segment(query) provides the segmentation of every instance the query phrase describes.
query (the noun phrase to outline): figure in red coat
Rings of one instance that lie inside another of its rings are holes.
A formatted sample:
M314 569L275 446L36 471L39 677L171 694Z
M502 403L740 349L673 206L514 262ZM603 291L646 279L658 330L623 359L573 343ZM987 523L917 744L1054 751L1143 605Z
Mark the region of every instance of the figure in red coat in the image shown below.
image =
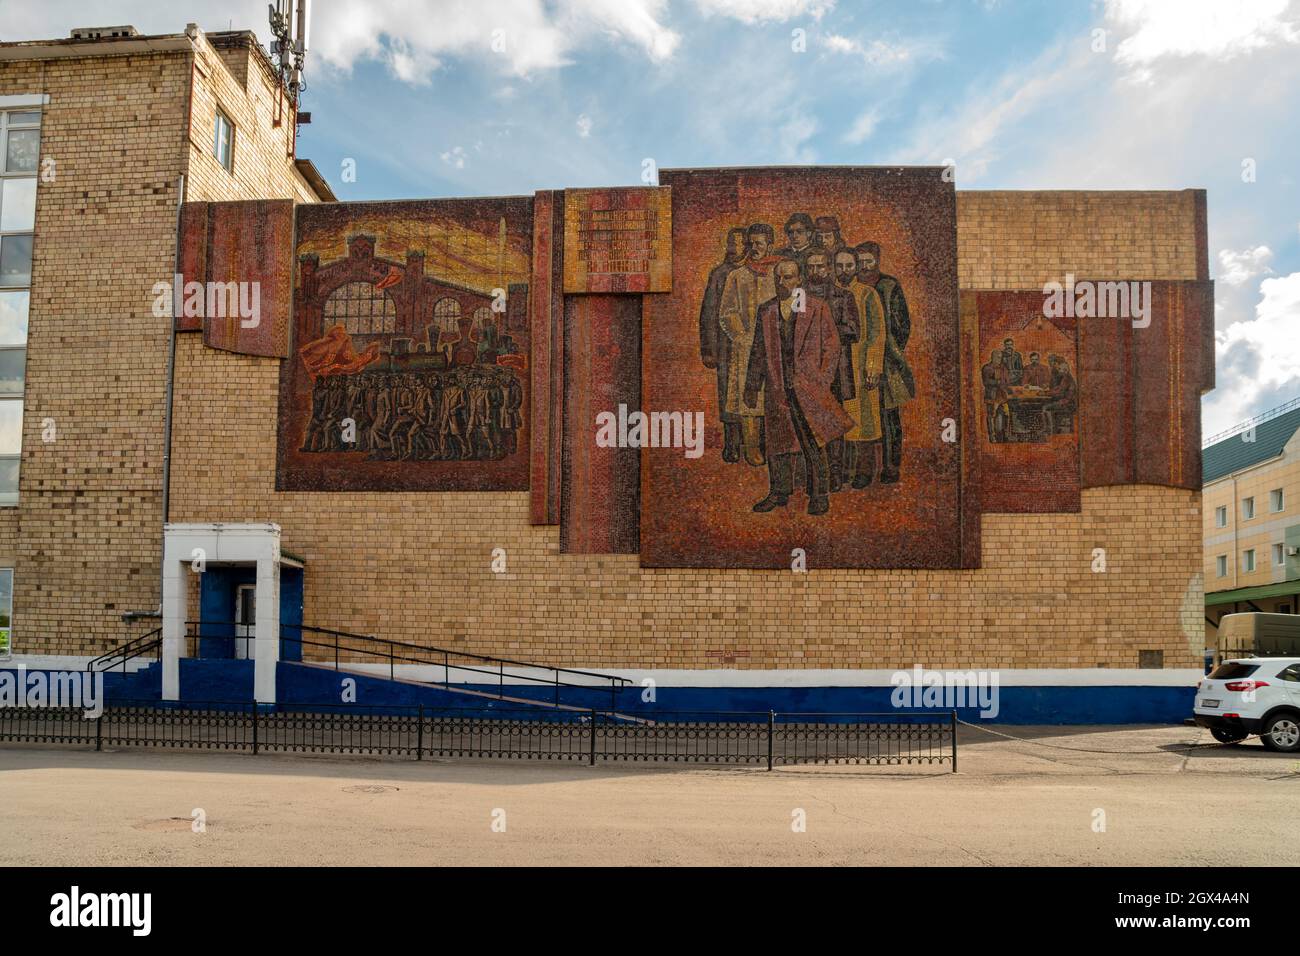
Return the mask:
M801 453L805 457L809 514L818 515L829 511L829 475L826 445L852 428L852 422L831 390L841 358L841 340L830 308L824 300L808 294L801 287L801 268L798 260L786 258L776 264L774 274L777 296L758 307L754 340L749 355L745 401L752 405L760 389L765 389L765 438L769 472L769 494L753 506L755 511L766 512L786 505L792 492L794 455Z

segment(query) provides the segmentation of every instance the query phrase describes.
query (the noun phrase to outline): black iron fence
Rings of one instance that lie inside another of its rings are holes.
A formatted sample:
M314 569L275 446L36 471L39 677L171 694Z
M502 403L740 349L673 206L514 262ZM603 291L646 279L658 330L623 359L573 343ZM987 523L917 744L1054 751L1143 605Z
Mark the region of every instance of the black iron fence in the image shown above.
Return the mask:
M111 702L96 716L75 708L0 708L0 741L91 746L95 748L157 747L245 752L360 754L429 758L477 758L584 762L743 765L772 767L799 764L946 765L957 771L956 713L842 714L679 712L632 716L612 712L466 709L354 705L284 706L211 702Z

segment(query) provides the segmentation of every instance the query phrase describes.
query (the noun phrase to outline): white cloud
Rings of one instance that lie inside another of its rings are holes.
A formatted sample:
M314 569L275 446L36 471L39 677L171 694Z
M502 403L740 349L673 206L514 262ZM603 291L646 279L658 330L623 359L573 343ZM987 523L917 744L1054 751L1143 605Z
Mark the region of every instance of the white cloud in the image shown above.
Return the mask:
M441 0L332 0L313 4L308 69L326 66L348 72L360 61L372 60L384 63L398 80L423 86L450 60L474 60L517 77L568 65L581 50L613 40L628 45L657 63L673 56L681 37L666 25L667 0ZM131 23L145 33L180 33L190 19L206 30L253 29L265 46L270 43L266 0L191 0L181 8L154 0L114 0L111 13L100 18L103 22ZM84 3L5 3L0 39L42 39L63 36L87 20Z
M1253 319L1233 323L1216 335L1217 351L1220 361L1232 367L1235 373L1229 381L1219 381L1219 387L1211 396L1215 414L1212 426L1206 421L1211 432L1261 412L1260 400L1270 397L1300 380L1300 336L1295 335L1295 328L1300 319L1300 271L1288 275L1264 279L1259 286L1260 296Z
M848 143L859 144L869 139L878 124L880 117L879 111L874 108L870 108L858 116L844 138Z
M591 133L593 125L592 119L586 114L582 114L577 117L576 126L578 133L581 138L588 138Z
M783 22L796 17L810 17L817 20L835 7L835 0L695 0L696 7L704 14L726 16L747 23L774 21Z
M347 71L358 61L369 59L386 63L397 77L407 82L424 83L450 58L476 60L489 68L497 64L507 74L524 76L570 64L577 51L593 41L617 40L638 48L655 62L671 57L681 38L663 23L666 0L559 0L551 5L538 0L442 0L437 17L429 16L427 6L419 0L369 0L365 3L322 4L313 29L315 52L325 63Z
M796 115L788 118L782 123L778 133L778 145L777 156L781 162L793 164L816 164L817 156L809 141L813 140L818 130L817 122L812 117L805 115Z
M828 33L821 38L821 42L832 52L859 57L870 67L890 67L904 65L919 60L936 58L940 53L933 41L890 41L876 37L867 42L840 34Z
M457 169L464 169L466 160L466 151L460 146L456 146L439 154L442 162Z
M1241 285L1255 276L1270 272L1269 263L1273 257L1273 251L1266 245L1261 245L1237 251L1226 249L1221 250L1218 257L1221 269L1217 276L1219 280L1229 285Z
M1223 61L1280 43L1300 43L1300 32L1295 23L1284 18L1291 0L1111 0L1107 0L1105 14L1108 22L1129 33L1116 49L1116 61L1136 69L1140 76L1150 76L1148 66L1165 57L1205 57Z

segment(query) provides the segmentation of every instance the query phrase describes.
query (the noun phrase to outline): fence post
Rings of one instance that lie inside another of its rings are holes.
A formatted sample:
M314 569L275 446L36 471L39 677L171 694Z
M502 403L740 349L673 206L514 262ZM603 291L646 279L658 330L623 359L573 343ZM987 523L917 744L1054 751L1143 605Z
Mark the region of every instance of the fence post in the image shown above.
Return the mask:
M956 774L957 770L957 711L953 710L950 715L951 737L951 742L952 772Z
M767 730L767 768L770 772L773 768L773 739L775 711L769 710Z
M255 699L252 703L252 728L253 732L252 736L253 750L253 754L257 755L259 751L258 728L259 719L258 718L258 707Z
M104 710L101 710L101 712L96 718L95 745L96 752L100 752L102 749L102 730L101 726L104 714Z
M418 705L417 746L417 760L422 760L423 736L423 704Z
M589 766L595 766L596 762L596 732L597 712L593 708L590 713L591 726L590 727L590 753Z

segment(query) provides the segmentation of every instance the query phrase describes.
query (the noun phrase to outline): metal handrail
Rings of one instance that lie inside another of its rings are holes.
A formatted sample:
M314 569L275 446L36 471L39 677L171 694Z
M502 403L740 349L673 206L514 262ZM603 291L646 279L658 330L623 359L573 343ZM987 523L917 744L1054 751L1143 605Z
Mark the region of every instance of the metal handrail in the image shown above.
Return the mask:
M1252 418L1203 439L1202 444L1202 450L1212 445L1247 430L1252 426L1260 424L1278 417L1287 412L1300 406L1300 396L1264 412Z
M126 663L132 659L157 648L161 646L161 634L162 628L158 627L126 642L116 648L89 661L86 666L88 673L96 670L98 665L106 661L111 662L102 669L107 670L118 663L117 658L121 658L120 662L125 673ZM141 642L148 642L138 647L132 647Z
M633 683L630 679L619 676L433 647L309 625L281 624L281 639L299 645L334 649L335 671L339 669L340 650L389 660L391 678L395 678L396 662L411 663L443 668L443 688L450 689L449 673L453 669L497 677L498 699L504 698L504 667L509 666L549 671L554 677L536 677L525 674L513 674L512 679L555 687L555 702L558 706L561 686L597 690L602 688L588 683L576 683L560 680L560 674L586 677L608 682L612 702L616 701L617 691ZM256 639L248 636L232 635L206 635L194 631L193 627L216 626L225 627L250 626L243 622L202 620L187 622L187 638L241 640ZM383 646L386 650L374 650L363 647L340 647L339 638L368 641ZM450 663L453 657L466 658L479 662L495 665L493 669ZM310 641L301 636L302 630L334 637L332 642ZM398 649L417 651L422 655L418 657L397 653ZM290 637L283 634L284 629L300 631L300 637ZM441 655L442 661L428 658L430 654ZM419 683L438 683L434 681L419 681Z

